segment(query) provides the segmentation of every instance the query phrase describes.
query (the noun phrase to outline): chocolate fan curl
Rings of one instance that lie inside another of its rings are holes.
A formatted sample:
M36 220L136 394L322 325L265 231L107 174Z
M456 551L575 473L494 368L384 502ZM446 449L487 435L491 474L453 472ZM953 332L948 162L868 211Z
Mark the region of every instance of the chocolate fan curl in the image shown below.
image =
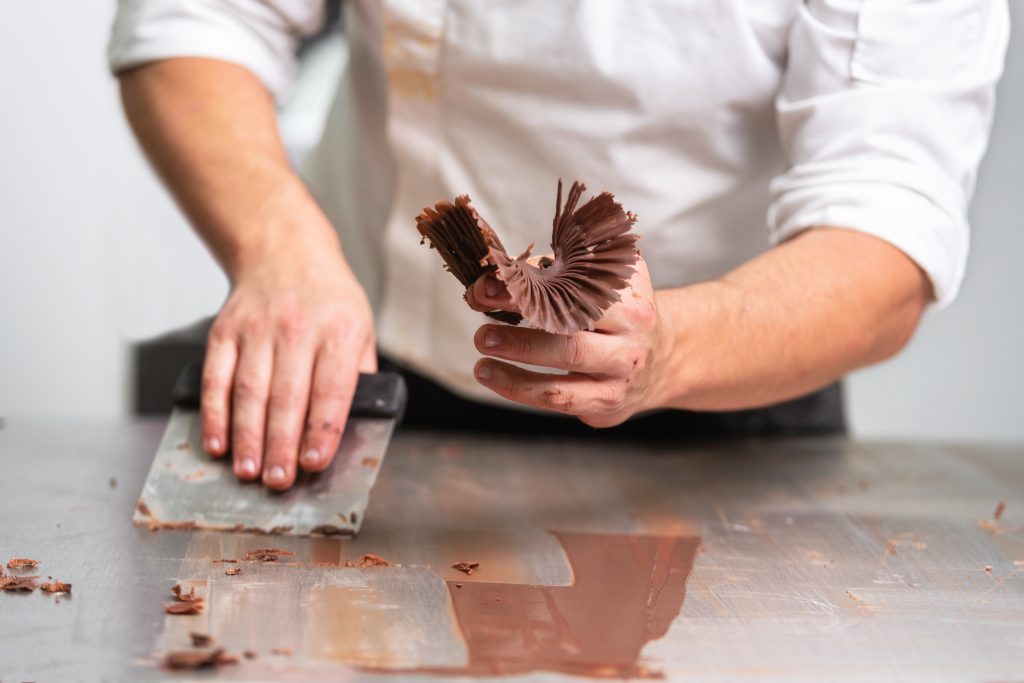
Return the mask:
M578 181L572 184L563 207L561 179L558 184L555 216L552 225L552 258L542 257L536 265L528 262L533 245L514 259L509 255L494 231L472 206L468 195L458 196L454 203L443 201L425 209L417 218L417 230L442 256L448 270L468 289L481 275L492 273L506 285L513 305L521 312L487 311L486 315L506 323L517 324L525 318L544 331L557 334L568 334L591 329L609 307L621 299L619 291L626 286L634 270L637 257L636 242L639 236L629 231L637 220L635 214L623 210L610 193L603 192L576 208L586 186Z

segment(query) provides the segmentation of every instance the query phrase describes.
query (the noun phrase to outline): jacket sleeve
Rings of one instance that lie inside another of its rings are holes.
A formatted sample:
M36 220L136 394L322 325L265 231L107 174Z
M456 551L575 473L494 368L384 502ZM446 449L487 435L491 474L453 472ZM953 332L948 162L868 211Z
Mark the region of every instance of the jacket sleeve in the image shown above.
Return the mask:
M301 36L317 31L323 21L325 0L119 0L108 49L109 66L114 73L149 62L174 57L205 57L219 59L247 67L279 99L285 94L293 78L296 48Z
M773 242L780 242L803 230L824 225L860 230L886 240L906 253L930 278L939 307L954 300L964 274L969 238L967 208L991 129L997 81L1001 75L1010 28L1006 0L807 0L801 3L789 36L788 65L776 104L780 137L788 159L788 169L773 181L768 219Z

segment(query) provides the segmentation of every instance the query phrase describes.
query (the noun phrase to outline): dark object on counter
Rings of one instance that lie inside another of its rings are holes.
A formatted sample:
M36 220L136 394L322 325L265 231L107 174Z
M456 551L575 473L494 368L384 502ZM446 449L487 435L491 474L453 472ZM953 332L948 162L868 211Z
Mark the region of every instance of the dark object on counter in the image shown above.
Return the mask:
M510 324L518 324L524 317L532 324L548 333L569 334L591 329L609 307L620 299L619 290L625 287L633 272L638 255L636 247L638 236L630 231L636 220L635 214L625 211L609 192L603 192L576 208L586 187L579 181L573 182L563 207L562 202L562 183L559 179L551 241L553 258L542 257L537 265L527 263L533 244L517 257L510 256L493 229L477 212L467 195L458 196L454 202L441 201L426 209L416 218L418 231L443 258L447 268L467 289L483 274L492 274L506 286L512 302L523 315L506 311L490 311L485 315Z

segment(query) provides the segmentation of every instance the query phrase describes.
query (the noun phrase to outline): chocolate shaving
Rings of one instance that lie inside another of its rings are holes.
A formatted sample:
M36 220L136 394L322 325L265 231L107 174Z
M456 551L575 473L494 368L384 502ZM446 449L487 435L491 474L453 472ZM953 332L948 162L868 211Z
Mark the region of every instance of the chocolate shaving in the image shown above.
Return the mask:
M217 559L212 561L214 563L237 563L240 561L236 559L232 559L222 558L221 559Z
M290 557L295 556L293 552L281 549L273 548L262 548L250 551L245 554L242 559L246 561L250 561L271 562L276 561L281 557Z
M193 647L207 647L211 645L213 640L211 635L197 632L190 632L190 637Z
M166 613L176 615L196 615L202 612L205 602L203 598L194 598L181 600L164 604L164 609Z
M52 593L56 593L61 592L66 593L70 593L72 588L72 584L55 580L55 581L48 583L44 583L39 586L42 591Z
M35 580L39 576L25 576L21 577L9 576L0 577L0 590L15 592L33 592L38 586Z
M13 570L28 569L33 569L37 567L40 561L26 558L12 558L7 563L6 567Z
M999 520L1004 512L1006 507L1005 501L1000 500L997 505L994 512L993 517L995 520Z
M195 589L193 586L188 593L184 593L184 589L180 584L176 584L172 587L171 591L177 600L182 601L190 600L195 598Z
M152 514L146 503L141 499L139 499L136 508L140 514L145 516L152 517Z
M492 274L505 284L516 312L488 311L485 315L510 324L518 324L524 317L537 327L549 333L568 334L591 329L609 307L621 298L618 291L625 287L633 272L638 255L636 244L639 235L629 232L636 221L636 215L623 209L609 192L603 192L576 208L586 186L578 181L573 182L563 207L562 200L562 183L559 179L551 243L554 258L542 257L536 266L527 262L533 245L514 259L510 256L489 224L478 214L467 195L458 196L453 203L442 201L424 209L416 219L418 232L442 255L447 269L468 289L481 275Z
M229 567L224 570L224 574L228 576L236 576L242 572L242 567Z
M359 560L352 562L346 562L344 566L352 568L390 567L393 563L378 555L369 553L361 556Z
M222 648L218 648L208 651L185 650L167 652L163 660L163 666L168 669L175 670L187 670L205 668L210 668L227 665L233 665L238 663L238 658L233 655L226 654Z
M255 651L249 650L245 650L242 654L244 658L249 660L254 659L255 659L257 655Z
M459 562L450 566L455 569L468 575L472 574L474 570L478 568L479 563L475 562Z

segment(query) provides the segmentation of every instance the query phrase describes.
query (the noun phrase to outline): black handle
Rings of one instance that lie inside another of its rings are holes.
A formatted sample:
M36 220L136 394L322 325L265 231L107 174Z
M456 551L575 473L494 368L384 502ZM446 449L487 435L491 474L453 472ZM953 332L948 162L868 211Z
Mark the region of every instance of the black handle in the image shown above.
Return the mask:
M382 372L374 374L360 374L350 412L352 417L400 418L404 410L407 396L407 389L403 378L399 374L390 372ZM175 406L188 409L198 409L200 402L202 362L192 362L185 366L172 389L172 397Z

